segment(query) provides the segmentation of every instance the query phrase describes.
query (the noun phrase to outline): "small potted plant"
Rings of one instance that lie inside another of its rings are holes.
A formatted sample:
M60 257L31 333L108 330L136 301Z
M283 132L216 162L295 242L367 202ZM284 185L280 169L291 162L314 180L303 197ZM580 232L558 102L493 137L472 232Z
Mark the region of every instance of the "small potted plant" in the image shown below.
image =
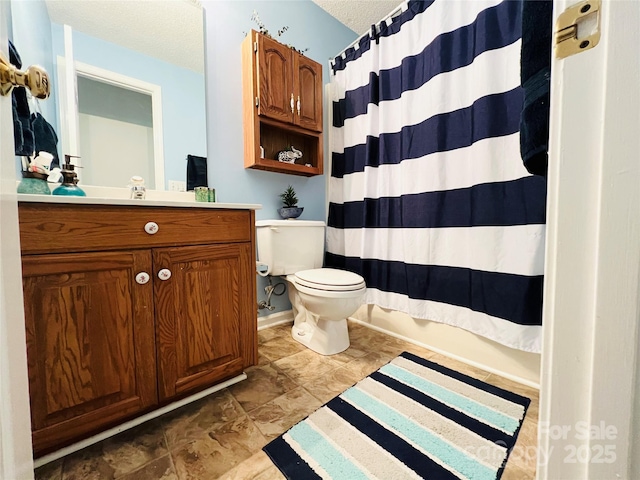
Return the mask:
M303 207L297 207L298 200L296 196L296 193L293 187L290 184L285 191L280 195L283 205L278 211L280 215L283 219L294 219L300 216L303 211Z

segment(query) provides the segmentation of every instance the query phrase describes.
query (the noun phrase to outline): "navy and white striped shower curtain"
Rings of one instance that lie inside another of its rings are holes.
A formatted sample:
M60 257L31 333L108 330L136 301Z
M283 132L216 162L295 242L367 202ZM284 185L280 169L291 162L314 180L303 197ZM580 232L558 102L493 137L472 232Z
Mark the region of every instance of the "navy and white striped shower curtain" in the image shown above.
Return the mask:
M358 272L367 280L366 303L404 312L414 317L455 325L519 350L540 352L544 250L546 185L545 178L529 175L519 155L519 117L522 105L519 71L522 4L518 1L412 0L405 11L388 25L383 21L376 39L367 36L334 61L331 86L333 98L333 126L331 134L332 169L330 180L326 265Z

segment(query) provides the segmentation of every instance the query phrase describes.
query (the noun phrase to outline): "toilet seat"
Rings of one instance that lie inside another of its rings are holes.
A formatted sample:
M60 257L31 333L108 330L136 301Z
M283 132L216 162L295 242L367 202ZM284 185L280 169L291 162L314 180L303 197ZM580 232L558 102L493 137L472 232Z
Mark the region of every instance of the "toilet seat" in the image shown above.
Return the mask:
M355 273L347 271L329 268L321 268L297 272L293 275L296 285L315 290L319 290L327 292L350 292L359 291L366 287L364 279L359 275Z

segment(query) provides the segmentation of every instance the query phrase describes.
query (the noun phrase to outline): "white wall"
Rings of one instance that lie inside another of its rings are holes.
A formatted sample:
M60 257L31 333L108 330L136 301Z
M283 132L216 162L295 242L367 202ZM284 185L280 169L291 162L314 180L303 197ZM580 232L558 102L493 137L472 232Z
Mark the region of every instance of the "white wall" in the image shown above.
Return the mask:
M635 405L631 429L632 432L640 432L640 354L636 353L635 376L635 391L633 395L633 404ZM635 460L630 464L630 478L640 478L640 436L636 434L631 437L631 453L630 457ZM640 324L640 319L637 320Z
M128 185L132 176L137 175L143 178L148 188L153 189L155 183L154 179L155 175L153 151L153 128L115 119L81 113L79 116L80 146L83 157L90 160L82 162L84 168L79 174L81 183L112 187L122 187ZM110 149L115 144L123 151L127 151L127 156L114 155ZM131 162L130 158L135 158L137 162ZM89 162L91 168L85 167Z
M511 379L538 388L540 375L540 355L512 349L462 329L437 322L413 318L407 314L378 307L364 305L352 317L382 331L414 341L432 350Z
M550 156L543 325L544 331L540 408L539 455L549 460L538 466L539 479L632 479L639 478L638 431L638 387L636 367L638 352L640 273L640 58L636 47L640 44L640 1L602 1L601 16L601 41L595 48L552 63L552 80ZM576 0L559 0L554 5L554 19ZM585 435L583 426L590 428L591 435Z
M33 467L31 451L30 413L29 407L24 319L18 227L11 105L11 96L0 97L0 302L0 479L26 479L33 478ZM0 2L0 49L8 59L7 40L7 22L10 17L8 2Z

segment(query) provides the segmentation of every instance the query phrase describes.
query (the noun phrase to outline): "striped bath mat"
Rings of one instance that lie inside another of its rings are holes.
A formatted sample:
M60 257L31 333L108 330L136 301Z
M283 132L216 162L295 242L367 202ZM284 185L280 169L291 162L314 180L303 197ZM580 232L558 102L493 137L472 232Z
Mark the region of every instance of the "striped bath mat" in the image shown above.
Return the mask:
M489 480L500 478L510 450L513 446L530 400L405 352L340 395L264 447L267 454L287 478L305 480L318 478L349 480L376 478L385 480L416 479L420 478Z

